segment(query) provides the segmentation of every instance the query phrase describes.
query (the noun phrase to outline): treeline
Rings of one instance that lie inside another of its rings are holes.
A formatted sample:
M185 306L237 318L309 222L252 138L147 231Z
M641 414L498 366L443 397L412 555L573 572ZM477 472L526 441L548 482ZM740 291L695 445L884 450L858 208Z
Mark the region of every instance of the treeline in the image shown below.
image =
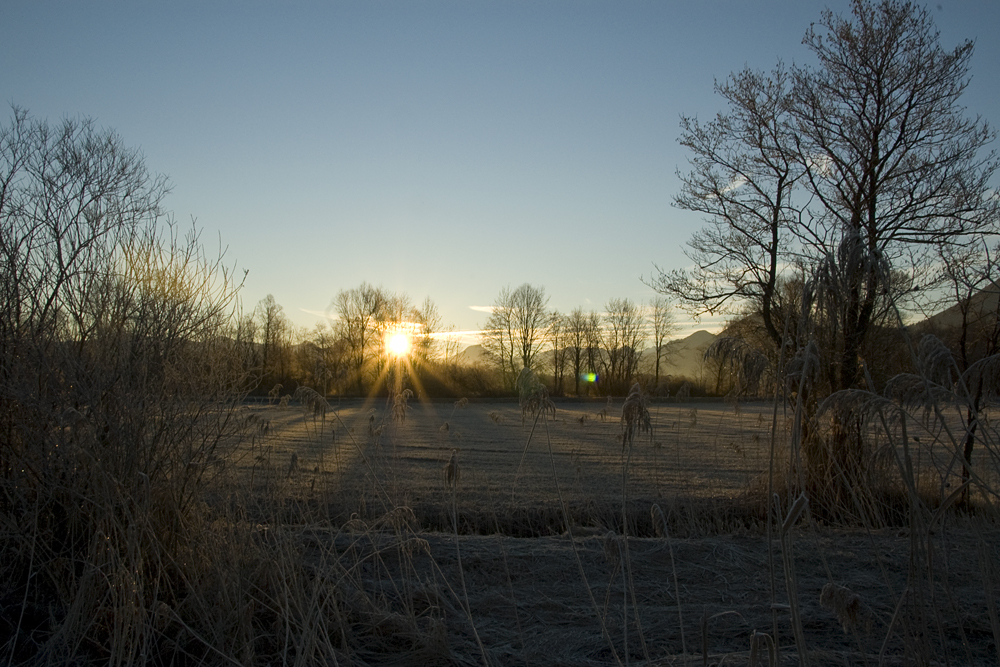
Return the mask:
M335 316L329 323L319 323L311 330L294 326L271 294L261 300L252 312L242 318L240 328L249 344L248 369L255 379L252 393L274 397L292 393L296 387L306 385L326 396L337 395L363 396L388 392L390 373L404 374L403 380L426 395L445 395L458 388L475 387L478 379L464 377L460 370L444 371L450 366L455 366L456 344L449 338L440 336L441 319L436 305L428 298L416 307L405 294L395 293L363 282L359 287L339 291L330 305ZM386 337L393 333L404 333L411 341L410 349L397 370L386 344Z
M514 396L515 381L522 368L530 368L545 381L551 395L595 396L624 395L632 384L639 381L651 394L666 395L679 391L698 394L720 386L715 372L709 382L701 383L701 378L673 377L665 374L670 356L666 344L677 330L669 301L660 297L643 306L626 298L609 300L603 313L578 308L567 314L549 308L544 288L525 284L515 289L502 288L481 334L483 354L479 359L464 358L458 337L443 328L437 307L429 297L416 307L408 296L366 283L337 293L331 304L331 322L319 323L310 330L294 326L270 294L240 321L241 339L250 343L247 350L248 370L256 377L253 393L277 398L304 384L325 395L363 396L391 392L398 380L421 396ZM385 345L388 335L403 331L413 341L408 354L397 364Z

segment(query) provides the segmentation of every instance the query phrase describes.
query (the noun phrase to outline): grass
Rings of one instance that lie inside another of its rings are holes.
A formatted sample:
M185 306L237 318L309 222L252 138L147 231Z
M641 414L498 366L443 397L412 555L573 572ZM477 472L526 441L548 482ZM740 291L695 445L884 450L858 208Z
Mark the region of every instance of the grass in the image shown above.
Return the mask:
M842 513L819 513L797 468L796 415L775 404L644 404L640 394L625 402L549 404L537 396L522 420L522 406L502 403L344 403L323 415L294 406L259 405L204 414L220 424L214 446L149 488L101 472L95 449L80 452L88 467L88 514L56 520L51 512L72 507L67 485L23 491L24 522L3 524L6 549L0 633L5 664L554 664L706 664L755 660L765 664L997 663L1000 532L995 521L996 431L992 424L979 425L979 459L966 482L953 459L962 440L961 410L910 413L882 399L851 408L871 415L863 431L875 454L888 457L879 493L849 494ZM775 542L767 540L769 517L773 518Z

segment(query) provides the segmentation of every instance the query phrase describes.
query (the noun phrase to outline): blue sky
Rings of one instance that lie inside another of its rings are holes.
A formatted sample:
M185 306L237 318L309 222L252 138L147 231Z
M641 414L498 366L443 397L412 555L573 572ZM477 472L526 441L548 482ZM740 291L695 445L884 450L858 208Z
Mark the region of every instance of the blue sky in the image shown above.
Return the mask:
M250 271L242 297L247 308L271 292L295 324L311 327L338 291L368 282L438 304L445 326L475 330L501 287L528 282L545 287L553 309L600 309L612 297L646 301L655 294L640 281L655 269L685 266L683 246L700 219L670 206L688 157L677 143L679 115L709 116L722 109L712 83L745 66L768 70L777 62L810 62L801 37L825 6L847 13L847 2L706 1L700 2L189 2L17 2L1 1L0 121L9 122L11 102L53 122L67 116L90 116L142 150L150 170L168 175L174 189L165 204L182 224L195 217L210 245L220 236L229 260ZM963 100L969 111L999 124L1000 3L965 1L929 5L947 49L967 38L977 40L970 87Z

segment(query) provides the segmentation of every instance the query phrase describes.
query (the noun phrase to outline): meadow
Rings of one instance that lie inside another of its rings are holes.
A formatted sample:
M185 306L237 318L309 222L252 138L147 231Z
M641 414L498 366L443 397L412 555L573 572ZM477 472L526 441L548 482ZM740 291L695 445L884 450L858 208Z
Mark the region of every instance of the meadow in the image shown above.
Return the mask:
M767 479L772 459L787 468L792 415L768 402L667 402L648 405L651 430L623 444L622 401L558 401L553 412L523 414L517 402L396 402L376 399L335 403L325 417L299 407L256 404L243 407L258 433L231 455L233 479L253 480L246 509L258 534L291 538L308 564L341 572L339 586L349 580L356 623L365 627L363 641L332 643L329 655L339 664L779 664L901 664L944 661L993 665L997 659L996 574L1000 532L979 510L936 516L924 533L906 518L894 524L828 525L792 499L773 498L782 525L767 525ZM925 438L914 459L920 495L931 498L949 485L945 445ZM923 432L916 418L909 432Z
M403 505L417 509L426 527L450 528L448 521L434 519L441 507L451 505L451 491L444 472L454 452L460 475L456 500L461 532L496 532L495 521L512 522L513 515L552 510L555 522L552 527L524 526L522 533L535 535L562 531L555 488L558 483L578 525L590 529L613 527L620 517L621 473L625 452L621 439L621 401L561 401L554 416L537 425L529 415L524 418L516 401L496 402L408 401L405 419L395 418L386 399L347 400L320 421L296 407L261 406L250 409L270 424L267 435L255 442L276 470L288 470L293 455L297 458L289 489L336 493L340 518ZM772 415L770 406L762 403L735 406L719 403L665 403L650 408L654 430L633 448L628 492L635 502L658 502L681 497L696 502L732 502L767 470ZM500 532L518 532L517 526L505 525ZM649 533L648 520L641 530Z

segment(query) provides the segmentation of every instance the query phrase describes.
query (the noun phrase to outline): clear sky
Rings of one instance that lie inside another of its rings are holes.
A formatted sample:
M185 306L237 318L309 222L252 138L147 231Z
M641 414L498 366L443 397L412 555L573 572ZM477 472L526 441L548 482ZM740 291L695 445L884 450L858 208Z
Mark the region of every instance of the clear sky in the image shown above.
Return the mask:
M220 236L229 260L250 271L242 297L247 308L271 292L294 323L312 328L338 291L368 282L408 294L417 305L428 296L438 304L445 326L476 330L502 286L544 285L553 309L599 309L614 296L646 301L655 294L640 281L655 269L684 266L683 245L700 220L670 206L688 157L677 143L679 115L709 116L723 109L712 83L745 66L768 70L777 62L811 62L801 37L825 6L846 14L848 3L741 0L500 2L481 0L426 2L105 2L0 0L0 122L9 123L11 103L55 123L65 116L90 116L142 150L150 170L168 175L173 187L166 206L182 224L195 217L210 245ZM965 39L976 39L971 84L963 100L969 111L1000 125L1000 1L949 0L929 5L946 49Z

